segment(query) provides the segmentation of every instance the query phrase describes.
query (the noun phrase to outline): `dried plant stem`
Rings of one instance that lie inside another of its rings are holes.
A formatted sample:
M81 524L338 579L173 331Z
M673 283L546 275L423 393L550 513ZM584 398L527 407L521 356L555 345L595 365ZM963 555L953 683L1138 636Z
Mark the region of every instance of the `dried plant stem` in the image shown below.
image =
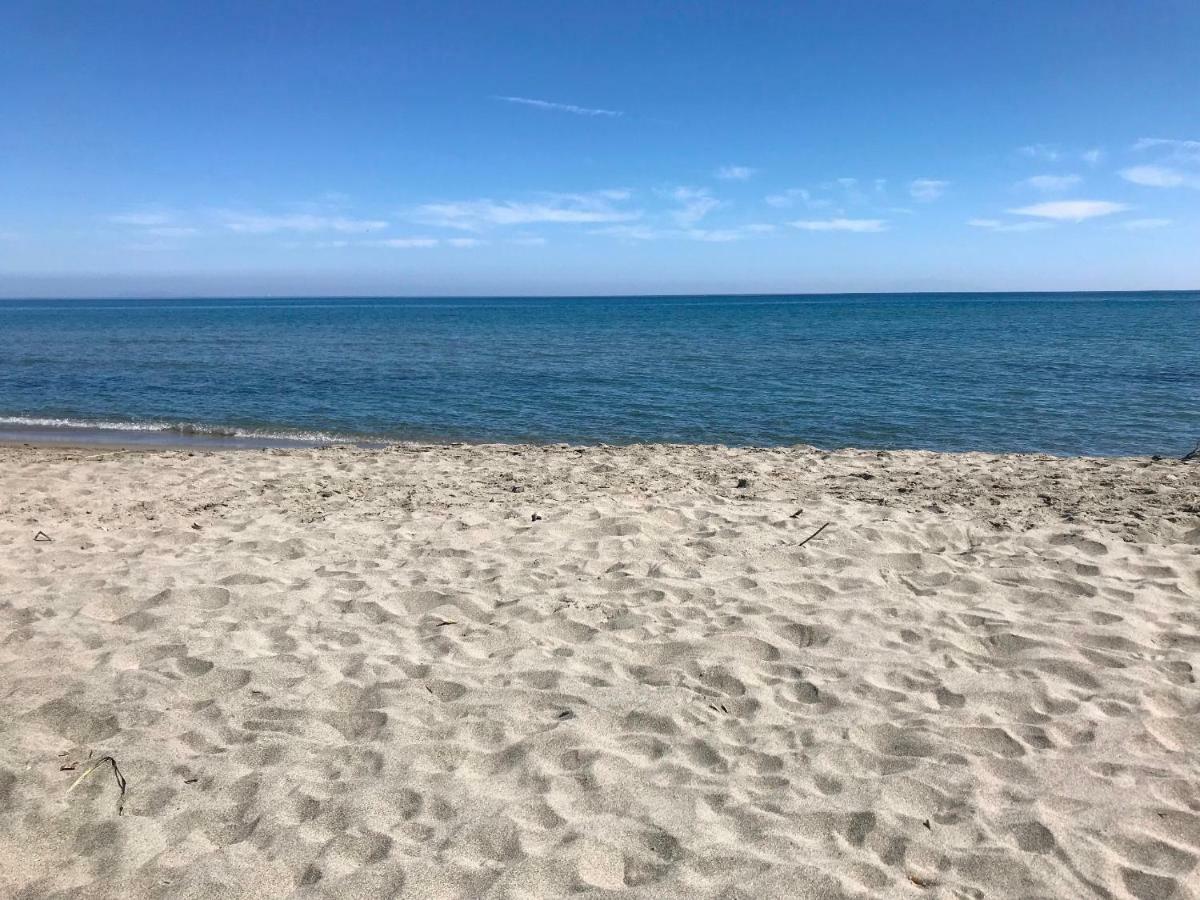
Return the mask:
M104 756L91 765L77 777L67 790L66 794L68 795L93 772L103 764L107 762L111 765L119 790L117 805L118 815L123 815L123 809L126 790L126 781L119 769L114 757L110 756Z

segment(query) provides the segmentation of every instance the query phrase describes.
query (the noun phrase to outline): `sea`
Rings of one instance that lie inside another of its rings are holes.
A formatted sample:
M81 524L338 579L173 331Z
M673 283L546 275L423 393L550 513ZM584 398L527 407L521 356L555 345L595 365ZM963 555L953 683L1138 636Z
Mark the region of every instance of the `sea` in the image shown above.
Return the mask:
M1183 455L1200 440L1200 292L883 294L766 296L0 300L0 439L11 441L236 446L276 446L348 441L368 444L395 441L627 444L649 442L1049 453L1059 455Z

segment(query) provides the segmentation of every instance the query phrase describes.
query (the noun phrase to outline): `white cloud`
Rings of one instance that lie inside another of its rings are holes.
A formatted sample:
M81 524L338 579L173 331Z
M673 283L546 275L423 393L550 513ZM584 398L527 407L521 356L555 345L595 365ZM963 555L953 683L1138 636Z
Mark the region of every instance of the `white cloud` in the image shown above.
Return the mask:
M1038 143L1024 146L1019 148L1017 152L1024 156L1034 159L1053 162L1059 160L1062 156L1061 152L1055 147L1050 145Z
M365 233L385 229L389 223L382 220L366 220L308 214L267 215L224 212L222 216L226 228L237 233L250 234L264 234L285 231L305 232L332 231L343 233Z
M1105 201L1081 200L1052 201L1010 210L1010 213L1053 220L1078 222L1123 211L1129 208L1124 204Z
M1120 227L1127 230L1149 230L1168 226L1172 224L1172 220L1163 218L1145 218L1130 220L1120 223Z
M865 205L871 202L870 198L862 190L859 179L854 177L841 177L820 186L826 190L836 190L840 188L844 194L846 202L857 205Z
M581 194L546 194L537 202L497 201L486 199L425 204L416 208L410 216L414 221L433 226L471 231L478 231L489 227L540 224L580 224L631 221L641 217L641 211L619 209L612 204L629 198L629 192L624 190L608 190Z
M808 189L794 188L782 192L766 196L764 201L769 205L779 208L788 208L793 206L798 202L811 209L828 207L832 204L826 199L814 198Z
M736 180L740 181L749 179L759 171L750 167L735 165L727 165L719 168L714 174L716 178L726 180Z
M508 243L520 246L544 246L547 242L546 238L538 236L520 236L509 239Z
M132 242L125 245L125 249L140 253L143 252L148 253L167 252L180 249L178 245L170 243L166 241L144 241L140 242Z
M862 233L887 231L887 224L885 220L875 219L863 219L833 218L824 220L802 220L786 223L793 227L810 231L841 231Z
M744 231L737 229L691 229L686 231L684 235L687 239L706 242L723 243L741 240L747 236Z
M452 238L445 241L449 245L458 248L467 248L479 246L487 242L473 238Z
M173 237L184 237L194 235L198 233L198 229L193 227L181 226L164 226L148 228L146 233L160 237L170 238Z
M1036 175L1021 181L1019 185L1050 193L1065 191L1080 184L1083 179L1077 174L1058 175Z
M437 246L439 243L438 239L426 237L408 237L402 238L383 239L369 242L372 246L386 247L402 249L419 248L429 248Z
M1154 149L1168 151L1169 158L1184 162L1200 162L1200 141L1156 138L1140 138L1133 146L1133 151L1141 151Z
M643 225L619 225L593 230L591 234L608 236L637 241L670 240L686 240L713 243L725 243L747 239L756 234L767 233L774 230L774 226L767 224L751 224L727 229L679 228L665 228Z
M159 212L129 212L110 216L107 220L115 224L142 227L164 226L170 224L174 219L170 214Z
M666 229L643 225L618 225L594 230L589 233L595 235L616 237L623 239L641 241L648 241L680 236L682 231L675 229Z
M582 116L597 117L619 117L625 114L621 111L584 107L571 104L554 102L537 99L514 96L497 96L495 99L509 103L529 106L545 110L564 112Z
M966 223L972 227L1000 232L1024 232L1041 230L1053 227L1052 222L1040 221L1005 222L994 219L971 219Z
M948 181L924 178L918 178L911 182L909 188L910 195L919 202L931 202L941 197L949 185Z
M687 187L679 187L669 192L669 196L680 204L679 208L672 212L671 216L679 227L684 228L692 227L708 214L723 205L705 189L699 189Z
M1142 165L1123 169L1120 173L1121 177L1137 185L1164 188L1181 187L1188 187L1200 189L1200 176L1193 175L1179 170L1161 166L1151 165Z
M175 224L176 218L175 214L159 211L134 211L109 216L107 220L111 223L132 228L140 229L139 234L159 238L171 239L191 236L200 232L197 228ZM144 250L170 249L174 246L161 241L147 241L128 245L133 249Z
M1095 166L1104 158L1104 151L1100 148L1093 148L1081 154L1081 159L1090 166Z

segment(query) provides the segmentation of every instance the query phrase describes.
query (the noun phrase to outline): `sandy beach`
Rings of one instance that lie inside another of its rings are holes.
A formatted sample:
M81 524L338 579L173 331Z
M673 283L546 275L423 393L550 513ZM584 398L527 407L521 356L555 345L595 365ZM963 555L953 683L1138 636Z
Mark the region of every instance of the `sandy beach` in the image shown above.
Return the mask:
M1196 900L1200 888L1200 464L1166 460L665 446L409 446L227 452L0 447L0 896L16 898L491 897L954 898L1122 898ZM112 757L127 785L123 796L108 762L67 793L75 779L103 757Z

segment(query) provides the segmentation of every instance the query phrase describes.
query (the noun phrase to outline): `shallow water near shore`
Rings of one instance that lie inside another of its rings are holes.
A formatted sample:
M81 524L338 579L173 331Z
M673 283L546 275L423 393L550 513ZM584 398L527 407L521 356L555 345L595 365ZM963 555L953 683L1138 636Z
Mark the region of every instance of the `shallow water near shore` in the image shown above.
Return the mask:
M1094 294L954 294L726 297L132 300L0 301L0 432L5 440L53 441L256 446L391 440L611 443L660 442L1045 452L1067 455L1180 454L1200 439L1200 292Z

